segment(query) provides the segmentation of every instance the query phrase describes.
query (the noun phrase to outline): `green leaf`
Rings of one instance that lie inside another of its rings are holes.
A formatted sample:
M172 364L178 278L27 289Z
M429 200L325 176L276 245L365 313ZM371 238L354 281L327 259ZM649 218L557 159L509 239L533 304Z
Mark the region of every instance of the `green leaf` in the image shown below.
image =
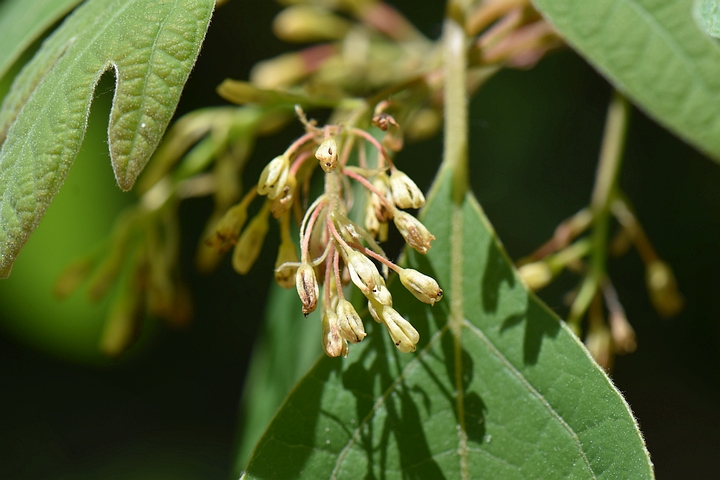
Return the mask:
M321 325L318 311L314 312L306 318L298 317L301 306L295 289L286 290L274 284L271 289L261 335L255 347L244 387L242 420L240 429L241 435L235 471L240 472L247 463L253 448L260 438L273 416L295 384L308 372L322 352L320 340L321 336Z
M408 264L434 276L445 290L447 297L433 308L420 303L401 288L394 288L395 308L408 317L422 335L416 354L400 354L381 327L368 320L368 338L351 348L347 360L323 358L293 390L262 437L248 465L244 478L530 478L653 478L652 467L640 433L628 405L570 330L531 293L517 276L475 199L469 193L458 205L452 201L451 169L445 168L425 208L423 221L438 238L426 257L411 252Z
M76 6L82 0L5 0L0 6L0 31L3 39L0 43L0 79L6 74L12 65L20 56L42 33Z
M171 118L205 35L214 5L214 0L177 0L170 2L138 0L89 0L76 10L44 43L40 50L17 77L0 111L0 176L0 277L9 275L12 263L62 183L82 143L94 90L104 72L112 69L116 78L116 87L108 132L111 157L116 179L121 188L128 190L157 146Z
M696 2L695 9L695 14L697 22L704 31L713 37L720 38L720 2L717 0L701 0Z
M702 151L720 161L720 48L716 42L700 30L692 16L692 2L684 0L599 0L584 2L565 0L534 0L537 7L567 41L629 98L660 123Z

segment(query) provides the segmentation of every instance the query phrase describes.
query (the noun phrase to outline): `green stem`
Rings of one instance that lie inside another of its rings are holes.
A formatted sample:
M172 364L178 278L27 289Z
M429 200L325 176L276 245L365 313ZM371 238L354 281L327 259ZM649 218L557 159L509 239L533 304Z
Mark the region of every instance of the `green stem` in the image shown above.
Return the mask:
M441 169L448 169L452 170L453 186L453 199L457 205L462 202L469 188L468 177L468 98L466 72L467 67L466 54L466 38L462 25L452 18L445 19L443 34L444 64L444 143L444 155Z
M596 178L591 200L591 210L593 215L589 271L570 310L567 322L578 332L580 321L595 295L606 272L607 244L611 204L617 195L617 186L627 129L630 106L627 100L615 90L608 111Z

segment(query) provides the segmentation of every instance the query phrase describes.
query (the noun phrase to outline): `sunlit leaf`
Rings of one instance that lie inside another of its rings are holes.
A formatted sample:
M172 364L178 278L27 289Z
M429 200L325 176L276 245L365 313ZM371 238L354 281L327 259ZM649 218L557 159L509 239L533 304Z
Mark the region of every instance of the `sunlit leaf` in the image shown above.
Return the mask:
M6 0L0 4L0 32L2 32L2 40L0 44L0 79L4 76L13 63L17 60L26 48L34 41L49 27L76 6L82 0Z
M207 28L214 4L214 0L179 0L172 2L137 0L89 0L76 10L44 43L40 50L17 77L0 111L0 180L0 276L7 276L16 256L62 183L81 145L94 90L103 73L111 69L116 78L116 88L108 132L110 152L116 179L121 188L129 189L158 143L173 113L186 80L194 63Z
M573 334L527 290L514 271L475 199L469 194L459 206L452 201L450 171L446 168L424 212L424 222L438 238L426 258L416 253L409 256L410 265L436 276L447 296L433 308L419 303L396 282L394 286L395 308L408 317L422 335L416 354L401 354L371 319L366 324L371 331L363 343L353 346L347 359L323 358L293 390L260 440L246 469L245 478L626 478L653 478L652 467L635 420L623 398Z
M598 0L587 2L579 2L568 0L533 0L537 7L567 41L614 84L621 91L656 120L690 143L720 161L720 52L720 46L699 28L692 16L693 2L685 0Z

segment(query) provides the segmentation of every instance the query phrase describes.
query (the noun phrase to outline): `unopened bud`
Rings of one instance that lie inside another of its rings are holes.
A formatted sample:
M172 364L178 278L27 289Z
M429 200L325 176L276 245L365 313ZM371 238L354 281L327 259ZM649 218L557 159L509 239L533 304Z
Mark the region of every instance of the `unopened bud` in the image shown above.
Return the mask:
M379 173L372 182L374 189L382 195L387 201L387 203L394 204L391 192L389 178L385 173ZM393 216L392 212L388 210L387 206L377 194L373 193L371 196L371 204L375 211L377 219L382 223L386 222L392 218Z
M247 206L242 202L230 208L221 218L216 226L213 234L205 240L206 245L210 246L222 253L227 252L237 241L239 234L247 219Z
M392 339L396 346L401 352L406 353L412 352L416 350L416 344L418 343L420 336L416 329L403 317L395 310L392 307L384 306L380 315L391 336Z
M425 202L425 198L423 194L412 179L400 170L394 169L390 176L390 185L394 202L400 208L419 208L423 206Z
M609 330L604 323L590 329L585 340L585 344L588 350L599 365L608 372L612 366L613 355L611 335Z
M442 298L443 292L436 281L432 277L425 275L414 269L404 269L399 273L400 280L405 287L419 300L427 304L433 305Z
M357 286L366 297L372 297L378 302L384 305L390 305L392 301L389 291L385 285L385 283L374 263L364 255L349 248L346 252L346 261L352 282Z
M271 207L271 211L274 218L278 218L288 211L292 205L293 197L297 182L295 175L289 174L285 185L279 195L274 199Z
M305 43L341 39L351 26L349 22L327 10L309 5L295 5L285 9L277 15L273 23L273 30L277 37L285 41Z
M63 271L57 279L53 287L53 292L58 298L63 299L67 297L75 291L90 275L96 263L97 258L93 255L75 261L63 270Z
M666 262L659 260L655 260L648 265L646 271L646 283L649 293L651 301L658 313L664 317L670 317L676 315L682 309L684 301L678 290L676 280L671 268Z
M269 226L267 210L264 209L252 219L247 228L243 231L233 252L232 265L237 272L244 275L249 272L259 255L267 233Z
M331 310L326 310L323 315L322 322L322 341L323 347L327 355L331 357L337 357L341 355L346 357L348 353L348 345L346 340L341 336L339 327L337 314Z
M300 299L302 303L302 313L306 316L315 310L317 306L319 295L319 290L318 285L313 267L305 262L298 269L296 275L296 288Z
M344 339L352 343L359 343L366 335L362 321L352 304L347 299L340 299L338 303L336 311L338 318L340 329L340 333Z
M318 160L322 169L327 173L333 171L338 166L338 146L336 140L333 138L328 138L322 142L316 151L315 156Z
M611 312L609 319L610 329L613 342L617 353L621 354L632 353L637 349L636 337L634 330L627 320L626 315L622 312Z
M262 172L258 183L258 187L257 191L259 195L267 195L272 201L282 193L287 181L290 166L288 158L284 154L276 157L266 166Z
M288 239L282 240L282 242L278 250L278 254L276 259L274 277L276 282L283 288L291 288L295 283L295 278L297 270L297 266L287 265L283 267L284 264L290 264L297 263L298 259L294 243Z
M420 253L425 254L431 247L431 243L435 238L420 221L408 213L397 209L394 215L394 223L405 240L410 246Z
M551 282L553 278L553 273L549 266L544 261L539 261L537 262L529 263L521 266L518 271L521 277L527 284L530 289L534 291L537 291L541 289Z

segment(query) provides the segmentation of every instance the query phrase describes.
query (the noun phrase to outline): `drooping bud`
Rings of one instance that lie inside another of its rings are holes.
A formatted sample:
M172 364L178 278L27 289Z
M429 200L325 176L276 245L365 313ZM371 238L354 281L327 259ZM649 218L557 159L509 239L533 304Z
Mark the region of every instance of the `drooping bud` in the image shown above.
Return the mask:
M443 292L436 281L432 277L425 275L414 269L402 269L399 275L401 282L417 299L427 304L433 305L442 298Z
M338 146L336 140L331 137L322 142L316 151L315 156L318 160L324 172L328 173L337 168L338 162Z
M326 310L323 315L322 320L322 341L323 347L327 355L331 357L337 357L341 355L345 357L347 356L349 348L346 340L341 336L338 321L338 316L333 310Z
M236 242L239 234L247 219L247 206L244 201L228 209L218 222L212 235L205 240L206 244L216 249L221 253L227 252Z
M268 216L268 210L264 208L252 219L247 228L243 231L233 252L232 265L237 272L244 275L249 272L259 255L269 227Z
M372 183L375 190L381 194L387 201L387 203L394 204L393 200L388 176L384 173L379 173L375 178ZM393 218L393 212L389 210L385 202L384 203L377 194L373 193L371 196L371 203L375 211L377 219L382 223L387 221Z
M394 202L400 208L419 208L423 206L425 202L425 198L422 192L417 186L413 180L403 172L395 168L390 176L390 185Z
M295 5L286 8L278 14L273 22L273 30L277 37L285 41L307 43L341 39L350 27L350 23L343 18L325 9L309 5Z
M656 260L647 265L646 273L646 283L650 296L651 302L660 315L664 317L670 317L676 315L682 309L684 302L682 297L678 290L676 280L671 268L667 263L661 260Z
M279 155L272 160L263 170L259 179L257 191L259 195L267 195L272 201L282 193L287 181L290 166L289 159L284 155Z
M293 197L297 182L295 175L289 173L285 185L279 195L274 199L271 207L271 211L274 218L278 218L288 211L292 205Z
M295 278L297 270L297 266L287 266L280 268L283 264L290 263L297 263L298 259L295 245L289 237L288 238L284 238L278 250L278 254L276 259L274 277L276 282L283 288L291 288L295 283Z
M597 363L607 371L612 367L613 359L612 341L610 332L606 325L603 323L590 328L590 329L584 342L587 348Z
M384 306L380 315L391 336L392 339L396 346L401 352L406 353L412 352L416 350L416 344L418 343L420 336L416 329L403 317L395 310L392 307Z
M526 264L519 267L518 272L523 280L525 281L530 289L534 291L538 291L547 285L553 279L553 275L552 271L546 262L542 261L535 262Z
M314 311L317 306L319 295L319 290L317 281L313 267L305 262L298 269L296 275L296 288L300 299L302 303L302 311L305 316Z
M336 311L338 318L341 336L346 340L352 343L359 343L366 335L362 321L352 304L347 299L340 299Z
M424 254L431 248L431 243L435 238L420 221L408 213L400 210L396 210L394 216L394 222L399 231L407 243L418 252Z
M635 351L637 347L636 336L634 330L628 321L623 311L610 312L609 320L611 335L617 353L622 354L631 353Z
M392 305L392 299L383 279L374 263L364 255L352 249L345 250L346 256L346 261L352 282L357 286L366 297L371 297L381 304L388 305Z

